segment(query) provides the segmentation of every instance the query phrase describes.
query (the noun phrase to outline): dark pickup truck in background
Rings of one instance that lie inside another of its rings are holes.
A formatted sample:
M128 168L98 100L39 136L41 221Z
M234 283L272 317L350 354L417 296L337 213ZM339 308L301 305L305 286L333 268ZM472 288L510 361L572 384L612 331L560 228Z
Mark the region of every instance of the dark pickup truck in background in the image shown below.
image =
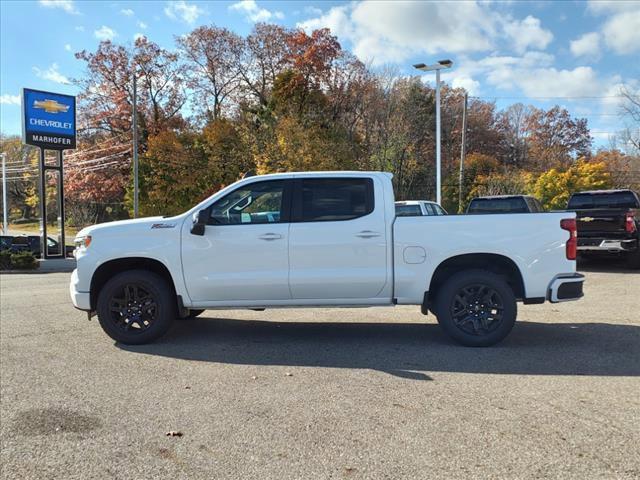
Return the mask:
M640 268L640 199L637 193L631 190L600 190L598 191L586 191L573 194L569 199L567 210L576 212L577 218L578 253L584 258L606 255L624 256L630 267L635 268Z

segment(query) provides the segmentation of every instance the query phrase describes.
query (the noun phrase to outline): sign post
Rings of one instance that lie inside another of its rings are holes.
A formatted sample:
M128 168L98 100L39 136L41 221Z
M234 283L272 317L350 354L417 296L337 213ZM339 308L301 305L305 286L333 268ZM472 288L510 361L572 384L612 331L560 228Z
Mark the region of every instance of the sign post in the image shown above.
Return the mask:
M39 192L40 210L41 253L43 258L65 258L66 253L65 238L64 187L63 150L76 148L76 101L74 96L65 95L24 88L22 96L23 143L39 147L40 151L39 159L40 171ZM48 251L47 222L47 180L46 171L54 171L58 173L58 210L60 222L60 235L58 249L58 255L49 255ZM53 166L46 163L46 150L57 150L56 162Z

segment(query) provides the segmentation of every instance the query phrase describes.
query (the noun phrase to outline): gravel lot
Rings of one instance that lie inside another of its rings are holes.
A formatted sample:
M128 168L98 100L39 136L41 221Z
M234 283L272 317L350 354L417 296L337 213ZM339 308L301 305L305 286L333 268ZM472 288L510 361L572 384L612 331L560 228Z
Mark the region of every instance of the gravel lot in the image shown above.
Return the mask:
M207 311L201 319L180 322L160 343L138 347L117 346L101 330L97 322L72 308L67 293L69 274L2 275L1 279L0 364L1 478L91 478L147 479L154 478L240 478L244 479L329 478L639 478L640 472L640 317L637 306L640 293L640 274L621 271L609 272L597 266L587 271L586 296L581 302L520 306L519 322L506 342L486 350L454 346L440 331L433 316L423 317L414 307L338 310ZM182 437L166 437L168 431L182 432Z

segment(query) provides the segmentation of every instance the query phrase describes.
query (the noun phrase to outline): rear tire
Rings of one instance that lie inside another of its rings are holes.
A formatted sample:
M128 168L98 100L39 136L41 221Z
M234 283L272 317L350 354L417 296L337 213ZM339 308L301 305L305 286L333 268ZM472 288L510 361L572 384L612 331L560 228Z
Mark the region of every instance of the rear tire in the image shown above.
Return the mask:
M488 271L475 269L460 272L449 278L438 291L436 296L435 309L439 324L447 334L462 345L474 347L484 347L493 345L504 339L510 332L514 326L517 314L516 300L512 289L506 281L500 276Z
M172 289L163 278L156 274L145 270L131 270L116 275L107 282L99 293L97 304L97 310L99 322L104 331L114 340L123 344L134 345L149 343L159 338L168 331L177 315L177 306L174 293Z

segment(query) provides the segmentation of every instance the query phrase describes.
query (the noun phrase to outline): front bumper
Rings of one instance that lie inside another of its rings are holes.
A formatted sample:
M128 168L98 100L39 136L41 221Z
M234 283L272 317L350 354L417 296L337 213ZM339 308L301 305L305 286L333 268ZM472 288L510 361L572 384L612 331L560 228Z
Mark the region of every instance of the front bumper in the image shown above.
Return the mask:
M551 283L548 290L548 298L551 303L556 303L568 301L577 300L583 297L583 285L585 277L582 274L576 273L569 276L563 276L555 278Z
M78 291L77 287L79 282L78 274L76 268L72 274L69 289L71 300L75 308L86 311L91 311L90 297L90 293Z
M634 239L616 239L594 238L590 238L578 238L578 245L577 247L578 251L587 252L618 253L631 252L638 249L638 240Z

